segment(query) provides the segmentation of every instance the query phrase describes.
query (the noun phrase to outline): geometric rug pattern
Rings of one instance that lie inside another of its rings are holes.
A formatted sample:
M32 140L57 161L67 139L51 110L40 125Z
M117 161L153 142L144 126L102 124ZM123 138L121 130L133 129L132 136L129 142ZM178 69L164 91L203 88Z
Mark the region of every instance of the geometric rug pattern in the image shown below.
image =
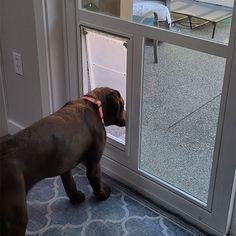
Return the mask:
M26 235L49 236L100 236L157 236L185 236L200 235L190 231L189 229L179 225L165 216L152 209L144 204L136 198L118 188L117 185L114 186L110 184L111 190L111 195L106 201L98 201L94 196L85 174L85 171L78 167L73 170L73 175L75 179L77 186L86 196L86 200L82 203L78 205L74 205L70 204L63 187L60 177L48 178L43 180L35 185L30 191L27 196L28 214L29 221L27 227ZM107 178L102 176L105 183Z

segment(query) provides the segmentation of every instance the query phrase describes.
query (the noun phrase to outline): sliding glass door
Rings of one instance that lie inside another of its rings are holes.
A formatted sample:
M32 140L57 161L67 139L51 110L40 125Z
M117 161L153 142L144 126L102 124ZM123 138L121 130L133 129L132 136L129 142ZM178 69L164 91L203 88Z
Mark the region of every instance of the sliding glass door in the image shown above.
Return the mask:
M163 2L134 0L125 1L119 0L79 1L78 6L79 65L81 78L80 83L84 92L98 86L107 86L112 87L120 91L126 102L127 118L127 125L125 129L118 129L112 126L107 129L108 141L103 162L104 171L119 180L131 186L153 200L207 231L219 235L227 233L233 194L232 195L235 172L234 147L230 144L235 138L236 125L232 117L235 117L235 96L232 91L235 87L235 71L233 65L236 59L235 46L235 34L236 21L234 14L233 2L224 2L220 5L212 0L199 2L183 0L176 0ZM194 11L197 7L201 13Z

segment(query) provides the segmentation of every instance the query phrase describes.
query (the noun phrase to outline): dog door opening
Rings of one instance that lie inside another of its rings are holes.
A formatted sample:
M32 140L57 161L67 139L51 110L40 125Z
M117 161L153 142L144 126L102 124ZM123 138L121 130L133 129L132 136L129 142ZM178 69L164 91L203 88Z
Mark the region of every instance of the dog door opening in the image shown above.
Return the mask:
M123 98L126 105L126 91L127 57L127 38L120 37L87 28L83 28L82 33L82 47L83 69L83 89L85 93L97 87L109 87L118 90ZM117 141L118 143L125 144L125 129L123 126L122 128L115 126L106 127L107 135L110 139L109 140Z

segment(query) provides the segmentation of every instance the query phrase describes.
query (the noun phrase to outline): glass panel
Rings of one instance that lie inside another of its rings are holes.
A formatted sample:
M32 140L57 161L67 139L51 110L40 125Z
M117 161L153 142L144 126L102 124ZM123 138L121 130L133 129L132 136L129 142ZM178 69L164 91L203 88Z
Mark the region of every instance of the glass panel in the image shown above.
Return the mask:
M83 31L84 34L83 41L82 53L83 57L83 77L84 93L97 87L110 87L119 91L124 99L126 105L126 88L127 54L127 39L104 33L97 31L84 28ZM108 137L109 137L125 145L125 127L110 126L106 128Z
M92 11L101 12L107 15L115 16L127 20L153 27L160 27L168 30L216 41L223 43L228 44L231 23L234 0L162 0L158 1L152 0L153 1L139 0L82 0L82 6L87 9Z
M142 104L141 145L140 170L141 169L158 178L204 202L207 203L215 140L225 67L225 59L204 53L165 43L158 44L158 63L154 63L153 51L153 44L152 40L145 40L143 91Z

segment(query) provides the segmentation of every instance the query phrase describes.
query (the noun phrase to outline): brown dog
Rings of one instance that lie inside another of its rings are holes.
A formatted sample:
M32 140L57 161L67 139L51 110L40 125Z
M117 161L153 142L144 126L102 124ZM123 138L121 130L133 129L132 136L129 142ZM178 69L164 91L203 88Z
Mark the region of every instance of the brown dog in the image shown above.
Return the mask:
M125 119L124 102L118 91L108 88L97 88L86 95L86 97L67 103L63 108L11 137L10 139L0 144L0 236L21 236L25 234L26 226L28 221L27 216L26 195L29 189L37 182L45 178L60 175L66 192L72 204L77 204L82 202L85 198L84 194L76 189L75 183L70 170L82 161L85 165L87 170L87 176L95 194L100 200L104 200L108 198L110 194L109 187L101 183L100 161L104 148L106 140L106 132L104 126L114 125L125 126ZM102 112L99 108L100 102L102 106ZM104 112L104 125L102 114Z

